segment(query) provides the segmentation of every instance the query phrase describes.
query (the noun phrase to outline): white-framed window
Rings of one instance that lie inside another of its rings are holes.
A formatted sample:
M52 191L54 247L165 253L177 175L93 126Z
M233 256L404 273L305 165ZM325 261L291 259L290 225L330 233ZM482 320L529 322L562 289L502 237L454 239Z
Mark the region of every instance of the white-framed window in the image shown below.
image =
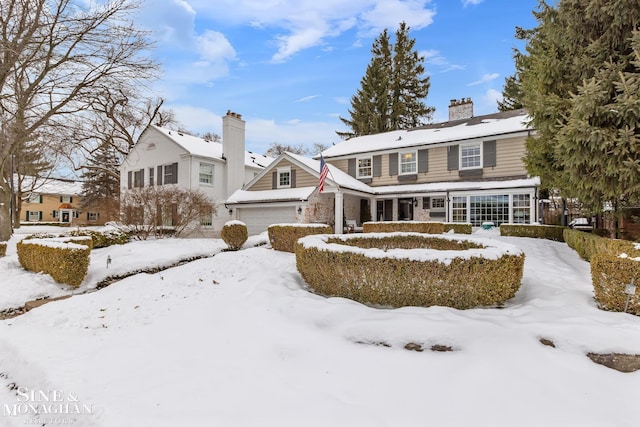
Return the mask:
M444 209L445 207L445 197L432 197L431 200L431 209Z
M98 213L94 212L88 212L87 215L87 220L90 222L96 222L98 219Z
M280 167L282 168L278 168L277 173L278 174L277 179L277 187L280 188L290 188L291 186L291 168L289 167Z
M149 186L154 186L155 184L155 178L154 180L155 173L155 169L154 167L150 167L148 170L149 174Z
M37 193L31 193L29 196L28 202L31 203L37 204L42 203L41 199L41 195Z
M411 151L409 152L401 152L399 155L399 167L400 175L407 174L413 174L417 173L417 151Z
M530 194L513 194L513 222L520 224L526 224L530 223L530 218L531 206L530 204L531 198Z
M199 165L199 183L207 185L214 185L214 165L209 163L205 163L201 162Z
M134 171L133 176L134 174L134 182L133 186L136 188L143 187L144 185L144 169L141 169L137 171Z
M178 178L177 174L178 170L178 166L177 162L172 164L168 164L163 166L163 184L167 185L168 184L178 184Z
M467 198L465 195L460 197L452 197L452 222L467 222Z
M203 226L212 226L213 224L213 207L209 205L208 205L201 208L200 225Z
M460 144L460 169L476 169L482 167L482 145L481 141L476 143Z
M72 203L72 197L70 196L61 196L60 199L61 203Z
M41 220L41 217L42 215L40 211L28 211L27 215L28 221L32 222L36 222Z
M368 178L372 177L372 157L368 157L364 158L357 158L357 178Z

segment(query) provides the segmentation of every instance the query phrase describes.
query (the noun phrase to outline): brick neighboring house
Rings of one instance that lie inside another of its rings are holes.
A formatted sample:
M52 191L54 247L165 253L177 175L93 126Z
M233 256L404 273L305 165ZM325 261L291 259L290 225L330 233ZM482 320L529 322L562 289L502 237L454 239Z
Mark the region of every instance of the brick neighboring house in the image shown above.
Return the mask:
M472 100L452 101L449 110L449 121L407 130L400 130L352 138L338 143L324 151L322 155L330 170L323 194L317 191L320 161L288 153L282 154L254 179L227 199L227 206L233 210L234 218L246 223L251 234L262 233L271 223L284 222L312 223L321 222L333 225L336 233L343 233L345 220L355 220L358 226L368 220L387 221L406 220L460 222L480 226L483 222L527 224L538 221L539 209L538 197L539 177L529 177L522 159L526 151L525 141L535 131L527 126L528 116L523 109L474 117Z
M34 180L26 176L23 181L22 188L30 188L29 192L23 190L24 195L20 215L21 224L46 223L58 223L62 225L101 225L109 219L102 215L99 208L90 207L86 209L82 209L82 182L71 180L47 178Z

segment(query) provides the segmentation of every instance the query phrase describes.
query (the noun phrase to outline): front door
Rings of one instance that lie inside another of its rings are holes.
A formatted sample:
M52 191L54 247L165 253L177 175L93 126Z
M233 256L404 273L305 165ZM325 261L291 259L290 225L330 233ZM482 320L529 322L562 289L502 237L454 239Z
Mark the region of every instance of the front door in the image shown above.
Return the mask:
M409 221L413 220L413 198L403 198L398 200L398 220L405 221Z
M70 223L71 214L70 211L66 210L62 210L61 213L61 222L64 223Z

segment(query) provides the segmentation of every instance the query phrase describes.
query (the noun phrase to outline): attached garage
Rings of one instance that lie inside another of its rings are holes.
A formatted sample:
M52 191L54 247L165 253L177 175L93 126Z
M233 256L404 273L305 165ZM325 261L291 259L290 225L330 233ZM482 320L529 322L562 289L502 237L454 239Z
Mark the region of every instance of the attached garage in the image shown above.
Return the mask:
M285 206L281 207L237 207L238 219L246 224L249 235L255 235L266 231L269 225L279 223L292 223L296 222L296 210L295 206Z

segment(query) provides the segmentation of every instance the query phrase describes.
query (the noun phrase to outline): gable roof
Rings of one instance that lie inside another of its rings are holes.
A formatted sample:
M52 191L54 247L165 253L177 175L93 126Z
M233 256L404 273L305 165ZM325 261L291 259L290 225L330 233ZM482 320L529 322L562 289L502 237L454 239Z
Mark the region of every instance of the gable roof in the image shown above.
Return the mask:
M351 138L334 145L321 153L326 158L332 158L355 154L359 154L435 144L440 144L473 139L491 137L533 131L528 125L530 118L524 109L520 109L459 120L427 125L412 129L392 131L388 132Z
M217 142L209 141L199 137L154 125L149 126L161 133L191 154L197 156L216 159L224 161L223 154L223 143ZM275 159L248 151L245 151L245 166L259 168L263 168L270 164Z
M82 186L82 181L78 181L66 179L47 178L28 176L23 176L22 186L23 190L30 191L34 193L57 195L69 195L67 196L80 195L83 193ZM17 182L17 175L15 175L16 182Z

